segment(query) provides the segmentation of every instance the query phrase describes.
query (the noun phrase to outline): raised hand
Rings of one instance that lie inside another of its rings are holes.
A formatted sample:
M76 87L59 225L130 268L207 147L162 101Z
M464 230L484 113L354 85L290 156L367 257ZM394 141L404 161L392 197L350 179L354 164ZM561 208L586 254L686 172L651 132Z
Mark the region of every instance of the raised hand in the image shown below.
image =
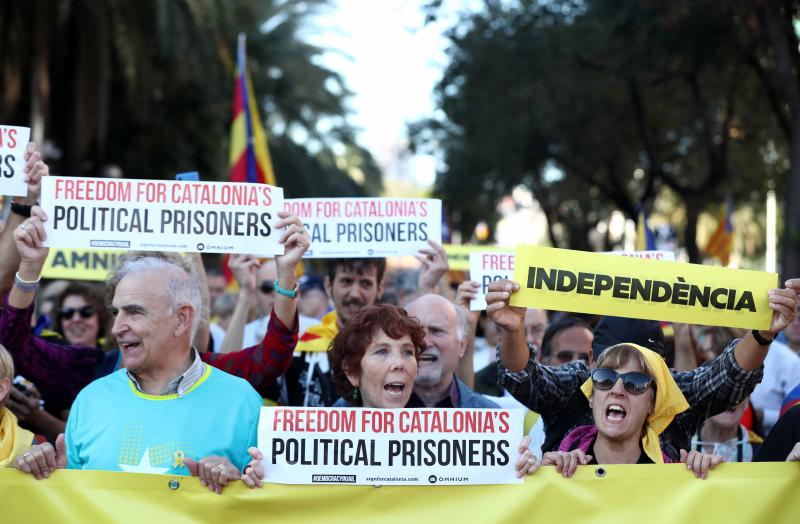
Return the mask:
M276 229L285 228L279 241L280 243L284 244L284 255L276 255L275 259L279 276L283 276L294 275L297 266L306 251L310 245L309 235L300 218L290 213L283 211L279 211L277 215L281 218L276 225Z
M512 293L520 289L520 285L514 281L506 280L497 280L489 284L486 296L487 307L486 311L488 316L500 327L506 331L515 331L524 328L524 319L526 308L522 307L513 307L508 304Z
M34 206L31 211L31 217L27 219L15 229L13 236L15 244L21 260L21 264L28 264L39 269L43 266L49 252L49 248L42 246L46 236L44 228L44 223L47 219L47 217L40 207Z

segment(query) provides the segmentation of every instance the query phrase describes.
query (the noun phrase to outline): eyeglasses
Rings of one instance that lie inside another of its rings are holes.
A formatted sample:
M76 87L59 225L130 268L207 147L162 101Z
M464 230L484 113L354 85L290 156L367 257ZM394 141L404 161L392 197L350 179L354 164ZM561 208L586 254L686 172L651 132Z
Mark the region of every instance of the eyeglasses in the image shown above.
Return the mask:
M608 368L597 368L592 372L591 377L594 387L599 390L604 391L612 389L619 378L623 379L623 388L629 393L635 395L641 395L650 387L653 381L652 377L639 372L631 372L620 374L613 370Z
M92 305L87 305L80 308L74 308L64 307L60 308L59 313L62 320L71 320L76 312L83 319L87 319L91 317L95 314L95 309Z
M581 360L588 364L589 360L588 353L581 352L569 350L562 350L555 353L555 358L562 362L569 362L577 360Z
M273 292L274 290L274 283L273 281L265 280L260 283L259 288L260 291L265 294L269 294Z

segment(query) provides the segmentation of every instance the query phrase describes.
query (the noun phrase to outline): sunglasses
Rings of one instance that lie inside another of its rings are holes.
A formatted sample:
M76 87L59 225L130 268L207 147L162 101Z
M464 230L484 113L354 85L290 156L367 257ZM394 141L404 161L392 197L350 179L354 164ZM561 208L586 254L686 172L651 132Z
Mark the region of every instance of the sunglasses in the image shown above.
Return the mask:
M272 281L265 280L260 283L259 288L260 291L265 294L269 294L273 292L274 290L274 282Z
M83 319L87 319L91 317L95 314L95 309L92 305L88 305L80 308L72 308L64 307L60 308L59 313L62 320L71 320L76 312Z
M599 390L604 391L612 389L619 378L623 379L623 388L629 393L635 395L640 395L646 392L651 385L653 381L652 377L639 372L630 372L620 374L613 370L608 368L598 368L593 371L591 376L593 387Z

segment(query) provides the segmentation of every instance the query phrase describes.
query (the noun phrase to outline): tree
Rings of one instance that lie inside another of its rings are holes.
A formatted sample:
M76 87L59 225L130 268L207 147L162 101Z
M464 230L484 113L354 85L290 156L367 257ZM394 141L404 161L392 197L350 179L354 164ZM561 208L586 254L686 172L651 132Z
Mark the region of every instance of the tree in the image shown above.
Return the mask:
M279 184L287 183L287 195L300 196L373 194L380 189L380 173L371 155L356 143L344 101L349 94L338 74L317 64L318 49L302 41L297 34L315 8L326 2L318 0L211 2L202 0L122 2L90 0L45 0L34 2L4 2L0 7L0 83L3 87L0 109L0 121L32 125L35 132L50 140L58 157L51 159L57 173L82 176L102 174L107 165L118 165L129 178L169 178L176 172L195 168L207 179L226 180L233 78L233 50L239 30L248 34L250 70L266 121ZM358 166L365 182L355 184L346 171Z
M695 237L698 213L719 204L730 191L741 203L766 186L766 180L778 171L764 163L764 151L774 139L775 126L758 81L739 60L738 27L723 4L711 1L648 2L596 0L511 3L489 0L481 12L470 15L450 32L450 63L436 91L446 120L420 123L414 130L418 145L442 149L446 168L437 179L437 191L452 209L470 208L465 217L492 213L493 200L519 182L527 183L552 219L564 223L571 232L569 246L583 248L587 240L579 235L616 208L635 220L637 203L652 201L662 186L671 188L686 206L684 241L692 262L701 260ZM485 180L482 194L450 193L463 180ZM565 178L557 183L545 176L547 165L561 168ZM571 215L563 212L565 198L573 211ZM472 226L462 222L462 230Z

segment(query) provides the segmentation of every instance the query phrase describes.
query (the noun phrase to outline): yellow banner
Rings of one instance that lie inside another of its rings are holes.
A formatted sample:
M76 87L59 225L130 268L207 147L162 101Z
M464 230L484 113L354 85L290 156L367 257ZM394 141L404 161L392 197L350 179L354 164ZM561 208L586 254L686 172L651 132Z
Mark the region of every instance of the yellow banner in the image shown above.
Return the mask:
M768 291L777 285L777 274L700 265L624 257L612 257L602 254L543 247L518 246L515 258L515 279L522 288L511 297L511 305L565 311L698 324L759 329L768 329L772 312L768 306Z
M15 470L0 469L0 519L4 522L78 522L168 522L172 523L223 522L337 523L370 522L407 524L411 522L468 522L615 523L644 522L648 524L709 523L747 523L796 524L800 510L800 463L765 463L757 464L722 464L710 473L707 480L696 479L682 464L604 466L604 476L598 476L598 466L580 466L573 479L562 479L552 467L542 468L519 485L491 486L380 486L295 486L271 484L252 491L237 481L218 496L201 487L196 478L109 472L58 471L49 479L38 481Z
M124 251L76 249L58 249L52 248L50 251L42 272L42 278L98 281L104 281L107 275L113 268L117 259Z
M466 245L444 244L443 247L447 255L450 270L457 271L469 271L469 254L475 252L497 251L497 246L483 245Z

